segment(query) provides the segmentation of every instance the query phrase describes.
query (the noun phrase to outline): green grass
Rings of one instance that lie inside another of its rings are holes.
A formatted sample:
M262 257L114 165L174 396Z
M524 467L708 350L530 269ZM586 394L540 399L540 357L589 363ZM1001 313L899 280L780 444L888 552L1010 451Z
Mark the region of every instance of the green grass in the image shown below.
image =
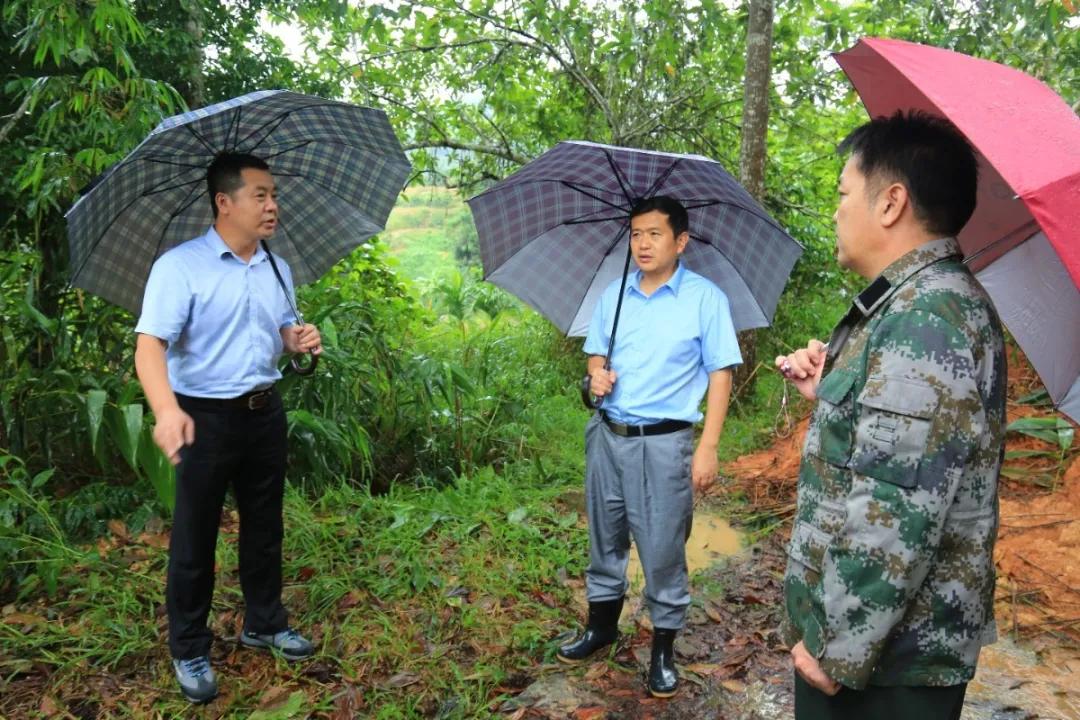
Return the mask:
M470 233L475 236L469 211L462 198L454 191L436 187L421 187L410 190L408 196L396 205L388 220L386 229L380 236L388 245L390 256L397 260L399 273L413 280L426 280L458 266L458 261L455 257L455 248Z
M579 577L588 554L577 512L562 505L559 496L580 482L538 481L531 467L510 467L500 476L487 469L439 491L398 486L386 497L373 497L347 484L332 488L315 500L291 488L286 496L285 597L294 624L318 642L318 658L295 666L262 654L236 649L228 639L239 628L242 599L236 575L236 526L227 524L218 548L218 582L211 624L218 638L214 657L223 694L213 709L242 715L255 710L270 687L303 693L302 711L328 710L350 684L363 687L364 717L408 717L432 712L452 700L457 709L447 717L487 716L506 678L550 658L548 640L575 620L541 602L540 593L550 593L563 606L570 604L571 592L557 581L560 570ZM0 714L17 715L19 674L49 668L45 692L61 704L107 709L113 717L182 716L189 708L174 690L161 615L166 552L134 537L127 543L115 539L90 548L65 548L67 568L56 599L19 604L21 623L0 623L0 676L13 681L0 704Z

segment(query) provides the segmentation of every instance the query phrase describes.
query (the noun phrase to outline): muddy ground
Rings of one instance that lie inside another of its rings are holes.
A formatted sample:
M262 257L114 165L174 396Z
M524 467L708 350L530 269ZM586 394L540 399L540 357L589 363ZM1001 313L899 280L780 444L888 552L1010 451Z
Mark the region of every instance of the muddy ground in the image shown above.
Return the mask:
M650 639L647 615L636 600L624 612L621 625L625 635L614 652L583 667L544 666L524 683L525 689L501 709L514 720L525 718L721 718L735 720L769 720L791 717L793 684L789 654L777 635L785 558L783 548L789 534L801 445L807 422L804 418L767 450L743 457L728 466L715 494L751 506L739 515L771 521L777 531L733 556L714 563L694 576L695 606L675 649L683 680L679 694L669 701L649 698L644 683ZM1009 476L1000 485L1001 523L995 557L998 573L996 608L1000 641L982 651L977 675L969 686L962 720L1080 720L1080 463L1075 450L1052 457L1061 448L1035 438L1011 432L1007 441ZM1010 359L1010 398L1024 397L1039 382L1022 357ZM1009 402L1008 419L1047 414L1047 409ZM579 593L578 616L585 617L583 592Z

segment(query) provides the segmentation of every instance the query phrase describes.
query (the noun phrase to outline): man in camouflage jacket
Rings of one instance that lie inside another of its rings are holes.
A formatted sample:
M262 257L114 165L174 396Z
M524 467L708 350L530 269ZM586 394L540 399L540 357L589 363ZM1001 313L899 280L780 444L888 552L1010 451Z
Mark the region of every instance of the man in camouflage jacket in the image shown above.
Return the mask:
M775 360L778 368L806 398L817 399L804 446L785 584L786 621L782 630L796 666L796 718L873 717L959 718L967 683L973 676L980 647L995 640L993 547L997 528L997 483L1003 452L1006 371L1002 327L990 300L962 261L956 236L974 210L977 164L968 143L948 123L916 113L877 119L857 129L839 147L851 155L840 177L840 200L836 214L838 262L872 282L860 293L826 345L812 339L806 348Z

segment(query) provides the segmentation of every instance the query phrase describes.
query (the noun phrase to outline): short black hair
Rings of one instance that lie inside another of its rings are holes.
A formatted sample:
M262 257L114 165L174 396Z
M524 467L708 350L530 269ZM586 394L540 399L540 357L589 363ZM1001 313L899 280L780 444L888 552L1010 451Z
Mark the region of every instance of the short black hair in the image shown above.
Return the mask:
M668 196L655 196L640 200L634 205L630 213L631 219L652 211L658 211L667 216L670 225L676 238L685 232L689 232L689 223L688 212L680 202Z
M222 152L217 155L208 167L206 175L207 188L214 218L218 216L218 209L215 198L218 193L231 194L243 186L242 170L247 169L253 169L270 171L269 165L262 158L246 153Z
M918 110L906 112L900 110L890 116L880 116L852 131L837 147L841 155L851 154L860 172L866 177L868 192L872 200L888 183L901 182L907 189L915 216L929 233L942 236L955 236L969 220L975 209L978 178L978 162L972 146L953 124L944 119Z

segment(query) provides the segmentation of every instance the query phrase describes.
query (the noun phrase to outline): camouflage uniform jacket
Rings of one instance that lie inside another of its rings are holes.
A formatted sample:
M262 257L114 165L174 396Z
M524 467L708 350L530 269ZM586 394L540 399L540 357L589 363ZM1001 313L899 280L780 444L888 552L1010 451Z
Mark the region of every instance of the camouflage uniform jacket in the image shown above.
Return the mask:
M894 262L857 297L851 309L834 331L803 451L786 576L784 639L790 646L801 640L831 678L852 689L876 685L946 686L967 682L973 675L980 647L997 639L993 617L994 567L992 555L998 522L997 483L1003 454L1006 370L1002 327L990 300L961 260L957 241L945 238L926 243Z

